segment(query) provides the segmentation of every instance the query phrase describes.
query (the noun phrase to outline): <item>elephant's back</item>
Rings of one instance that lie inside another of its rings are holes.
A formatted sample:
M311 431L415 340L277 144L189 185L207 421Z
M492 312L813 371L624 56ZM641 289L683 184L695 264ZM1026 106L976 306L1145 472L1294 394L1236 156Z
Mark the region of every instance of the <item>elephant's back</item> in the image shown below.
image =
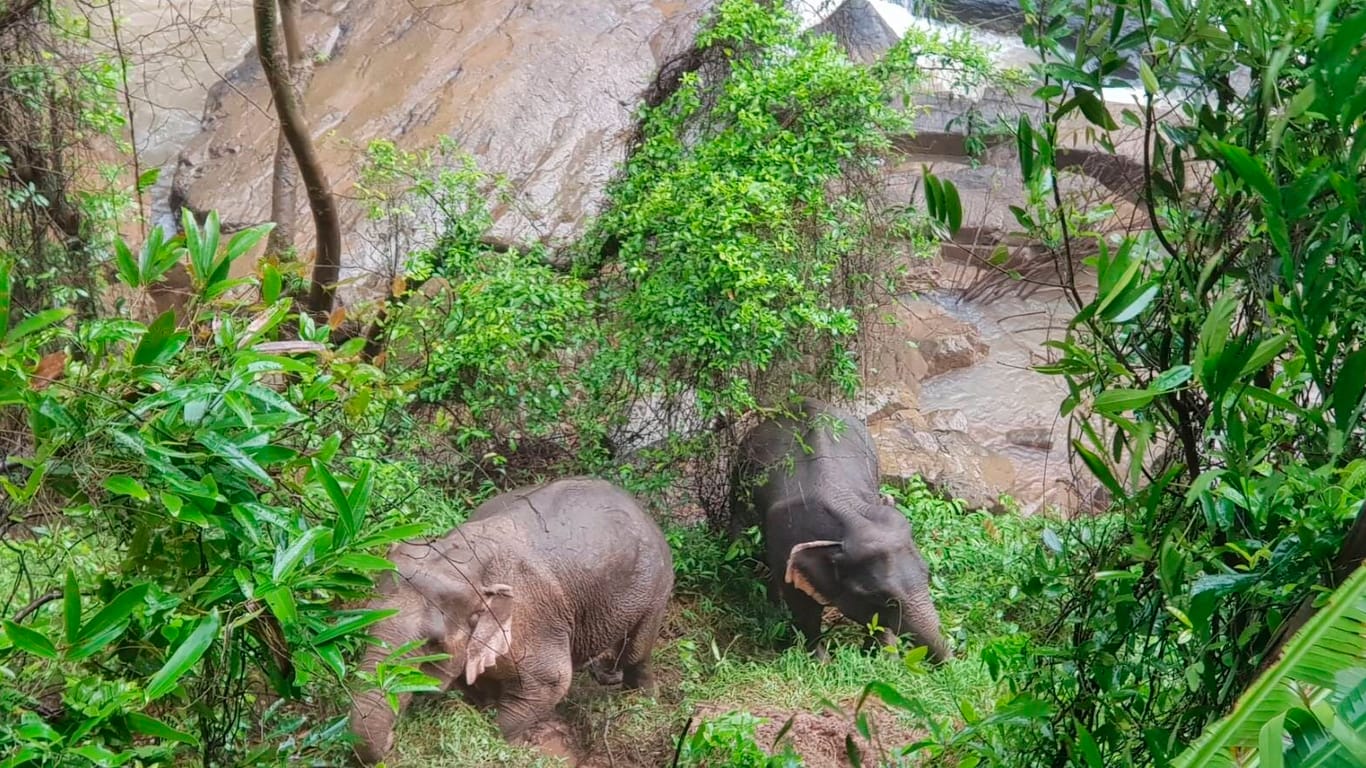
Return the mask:
M610 635L628 630L638 619L666 603L673 584L672 554L661 530L629 493L606 481L587 477L571 477L511 492L492 499L471 515L471 520L503 517L513 523L522 536L526 555L557 583L577 626ZM595 645L592 638L575 638L575 644Z
M875 490L878 482L877 454L866 426L847 412L818 400L803 399L794 413L767 420L756 426L740 444L737 457L742 474L758 480L773 500L786 497L793 488L820 489L839 487L861 491Z

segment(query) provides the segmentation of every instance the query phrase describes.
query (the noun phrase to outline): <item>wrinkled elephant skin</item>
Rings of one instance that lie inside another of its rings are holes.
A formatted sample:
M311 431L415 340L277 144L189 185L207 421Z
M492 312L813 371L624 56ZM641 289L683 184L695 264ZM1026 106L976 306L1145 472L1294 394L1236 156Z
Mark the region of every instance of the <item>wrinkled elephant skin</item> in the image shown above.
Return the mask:
M951 657L929 589L929 572L904 515L879 492L880 479L876 451L864 424L832 406L809 399L801 401L794 414L759 423L741 442L732 469L730 502L732 535L756 521L763 531L766 560L771 570L770 595L786 603L812 654L825 658L820 633L823 607L834 606L847 618L865 625L877 615L885 643L904 633L928 647L930 656L938 662Z
M673 584L672 556L662 533L631 496L607 482L585 478L571 478L501 494L473 511L468 521L438 540L398 544L389 554L398 569L383 580L370 607L399 611L375 626L372 636L381 642L369 650L362 668L370 672L397 646L421 640L417 654L450 654L450 659L423 665L423 671L439 680L444 690L456 685L497 708L497 722L505 737L513 742L549 718L568 690L573 670L595 663L619 668L623 687L653 689L649 662ZM367 765L380 761L393 747L395 715L378 689L360 694L350 714L357 760ZM399 708L406 707L412 694L402 694Z

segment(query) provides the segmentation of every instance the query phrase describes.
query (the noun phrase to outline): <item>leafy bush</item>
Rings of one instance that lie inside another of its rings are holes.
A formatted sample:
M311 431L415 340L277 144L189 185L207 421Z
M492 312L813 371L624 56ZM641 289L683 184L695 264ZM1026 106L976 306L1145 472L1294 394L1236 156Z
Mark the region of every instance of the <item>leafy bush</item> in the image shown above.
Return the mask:
M266 233L266 227L246 230L221 243L216 214L201 228L187 212L182 237L150 240L164 250L135 261L121 248L119 275L132 288L154 283L166 252L182 257L194 292L182 319L170 310L149 324L122 317L88 320L73 331L61 324L68 310L50 310L15 322L0 345L3 417L26 422L28 446L7 464L6 553L0 571L9 596L0 644L0 699L14 716L0 726L0 748L13 764L66 765L73 754L101 764L168 761L194 750L204 763L272 761L291 735L307 730L295 748L316 749L336 744L343 726L280 711L286 700L336 693L350 672L347 660L363 630L383 614L344 608L368 594L371 572L393 567L379 555L390 542L422 532L374 505L375 466L353 454L359 432L384 413L381 402L399 396L372 367L356 362L361 339L334 349L304 315L297 317L303 340L275 340L291 311L290 301L269 295L260 303L233 297L230 264ZM0 267L0 327L8 327L8 278L9 264ZM269 739L253 728L273 726Z
M611 204L580 248L579 270L601 276L598 302L615 310L595 365L636 371L645 391L672 399L693 391L702 417L750 410L769 389L832 385L850 392L858 385L852 350L863 305L885 268L886 230L904 219L907 212L883 211L874 179L894 136L911 132L909 113L893 106L904 85L922 75L921 58L954 53L965 78L984 78L989 68L980 52L912 33L874 67L855 63L831 36L800 35L798 18L783 5L746 0L726 0L718 5L690 55L699 62L660 103L643 112L639 143L610 192Z
M770 754L756 742L756 730L761 721L753 715L733 711L701 722L681 744L679 764L699 768L718 768L722 766L740 768L797 768L803 764L789 742L784 742L777 754Z
M1366 434L1361 428L1366 366L1362 345L1361 135L1363 63L1358 52L1366 17L1358 3L1301 6L1273 2L1254 11L1240 3L1027 2L1028 40L1039 50L1044 121L1020 120L1017 139L1031 204L1015 212L1022 225L1050 250L1079 313L1044 371L1064 378L1070 391L1063 413L1074 417L1074 449L1112 494L1122 515L1072 524L1050 543L1055 554L1026 585L1056 619L1016 653L1001 673L1036 717L1011 733L1015 747L999 757L1004 764L1161 765L1229 708L1276 645L1289 617L1337 561L1363 555L1342 550L1344 535L1366 495ZM1146 96L1142 108L1120 115L1143 139L1141 195L1153 231L1123 236L1094 232L1095 210L1079 210L1063 195L1058 156L1070 115L1080 114L1108 147L1121 127L1099 96L1125 62L1137 63ZM1076 276L1087 248L1099 285L1092 298ZM1059 40L1070 22L1081 24L1075 52L1066 52ZM1233 84L1246 73L1250 87Z

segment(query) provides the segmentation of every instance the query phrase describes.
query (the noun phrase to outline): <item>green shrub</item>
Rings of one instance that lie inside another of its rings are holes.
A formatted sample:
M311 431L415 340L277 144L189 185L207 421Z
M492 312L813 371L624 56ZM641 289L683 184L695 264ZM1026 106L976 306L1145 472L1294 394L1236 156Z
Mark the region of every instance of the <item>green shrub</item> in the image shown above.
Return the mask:
M383 614L344 607L368 595L371 573L393 567L380 556L390 542L423 532L376 503L374 463L353 452L396 393L376 370L356 361L361 339L337 349L302 314L295 318L304 340L280 340L278 334L291 315L290 300L268 295L263 303L230 298L229 266L267 231L247 229L221 244L216 214L202 228L186 213L184 236L158 243L184 259L194 293L182 317L170 310L148 325L122 316L86 321L74 332L61 324L68 312L56 309L18 320L0 345L3 417L27 423L27 449L11 461L28 476L2 482L9 502L7 555L0 563L0 579L10 597L0 640L0 700L13 715L0 724L0 749L15 764L66 765L74 754L101 764L171 761L196 753L204 764L283 760L291 743L305 751L335 746L345 728L323 708L301 715L263 707L271 698L334 697L349 677L349 658L363 630ZM133 288L156 282L152 260L125 261L119 275ZM8 263L0 268L0 328L8 316ZM263 743L258 726L274 729Z

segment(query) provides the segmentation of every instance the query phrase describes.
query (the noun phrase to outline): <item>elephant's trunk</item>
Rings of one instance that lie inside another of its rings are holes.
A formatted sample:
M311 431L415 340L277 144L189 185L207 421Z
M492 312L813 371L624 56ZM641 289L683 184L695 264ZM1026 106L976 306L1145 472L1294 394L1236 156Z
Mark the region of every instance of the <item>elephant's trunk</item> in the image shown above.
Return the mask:
M940 619L927 589L924 594L915 594L902 602L899 633L912 635L917 641L928 648L930 659L935 663L941 663L953 659L953 654L942 632Z
M391 708L383 691L377 687L358 693L354 699L350 717L350 728L356 739L354 754L361 765L369 766L378 763L389 753L393 746L396 715ZM386 657L385 651L373 647L367 654L361 669L373 674L378 663ZM400 709L406 705L410 694L400 694Z

